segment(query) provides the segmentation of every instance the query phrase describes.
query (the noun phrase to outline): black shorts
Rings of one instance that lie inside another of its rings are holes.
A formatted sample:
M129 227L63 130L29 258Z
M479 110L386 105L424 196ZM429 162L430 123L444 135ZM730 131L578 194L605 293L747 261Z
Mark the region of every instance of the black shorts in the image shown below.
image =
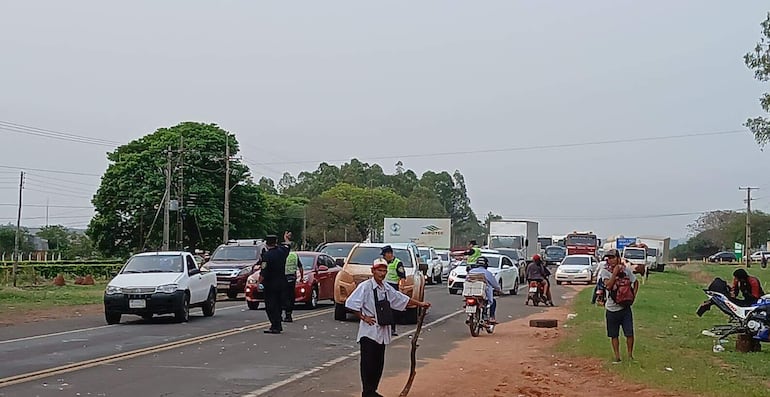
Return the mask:
M606 318L607 336L611 338L615 338L619 337L620 329L622 327L624 336L629 337L634 336L633 327L633 316L631 308L629 307L616 312L606 310Z

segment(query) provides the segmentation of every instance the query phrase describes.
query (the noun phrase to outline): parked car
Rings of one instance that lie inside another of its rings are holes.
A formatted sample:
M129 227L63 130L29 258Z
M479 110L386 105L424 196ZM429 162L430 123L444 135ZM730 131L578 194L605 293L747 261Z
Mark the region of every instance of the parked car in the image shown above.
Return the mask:
M336 275L334 286L334 296L335 306L334 319L343 322L347 317L346 300L359 283L367 280L372 276L371 267L375 259L380 258L382 246L390 245L393 249L394 255L403 263L407 277L400 285L399 291L421 302L424 297L425 278L422 273L427 270L427 264L421 262L418 247L413 243L358 243L353 248L346 259L342 268ZM417 320L417 306L409 305L404 313L395 312L396 321L402 323L415 324Z
M567 255L562 261L557 268L554 277L558 286L565 282L571 283L578 282L583 282L590 284L594 282L594 275L599 263L593 255Z
M254 272L261 258L261 252L266 246L263 240L259 239L247 239L245 240L232 240L217 247L209 260L200 268L212 271L216 274L218 292L224 292L229 299L236 299L239 293L244 293L248 277Z
M488 269L497 279L502 291L506 291L512 295L518 294L519 285L522 279L519 278L519 272L518 268L509 257L501 254L485 253L482 255L489 261ZM468 267L463 261L463 265L458 266L451 271L447 282L449 294L458 294L462 291L467 274Z
M328 243L323 243L318 246L315 251L324 253L328 255L334 259L339 266L343 265L345 260L352 249L357 243L353 242L330 242Z
M442 280L441 274L442 270L442 263L440 258L434 248L430 247L422 247L418 247L420 255L422 261L428 265L424 274L427 284L441 284Z
M714 254L708 257L708 262L714 263L731 262L736 262L737 258L734 252L725 251L721 251Z
M297 270L297 281L295 285L295 303L303 303L309 308L313 309L317 307L320 300L334 300L334 281L337 273L341 270L332 257L321 252L305 251L296 251L303 268ZM263 291L257 289L257 285L260 269L248 277L247 284L245 290L247 306L252 310L257 310L264 299Z
M755 252L750 255L750 259L751 261L758 262L762 260L762 256L764 255L766 257L770 260L770 251L759 251Z
M142 253L132 256L113 279L108 283L104 295L105 320L109 324L118 324L123 314L139 315L144 319L151 319L154 315L173 314L178 323L189 321L189 311L191 307L201 307L204 316L213 316L215 311L216 297L216 277L214 273L199 269L192 254L180 251Z

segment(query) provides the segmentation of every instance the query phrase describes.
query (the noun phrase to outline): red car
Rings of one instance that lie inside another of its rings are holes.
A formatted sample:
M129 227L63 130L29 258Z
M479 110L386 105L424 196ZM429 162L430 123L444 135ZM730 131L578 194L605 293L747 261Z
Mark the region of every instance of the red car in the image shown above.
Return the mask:
M305 251L297 251L302 268L298 269L297 280L295 288L295 303L305 303L308 308L316 308L319 300L334 300L334 283L336 275L341 269L332 257L321 252ZM257 290L257 280L259 276L259 270L248 277L245 290L247 306L252 310L256 310L264 300L263 292Z

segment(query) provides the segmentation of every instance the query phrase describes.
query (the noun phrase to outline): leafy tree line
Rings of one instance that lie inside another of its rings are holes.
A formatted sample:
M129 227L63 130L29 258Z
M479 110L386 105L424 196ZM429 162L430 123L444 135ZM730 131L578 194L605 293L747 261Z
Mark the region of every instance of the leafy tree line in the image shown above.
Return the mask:
M682 259L689 258L698 259L706 257L722 250L728 250L732 251L736 242L745 243L746 232L745 227L746 213L735 211L712 211L701 216L692 224L688 226L692 236L687 242L674 248L671 253L672 258ZM758 249L770 240L770 215L761 211L752 211L751 220L753 249Z
M34 235L48 241L49 259L52 255L57 258L61 257L62 260L68 260L82 258L92 258L95 254L94 249L89 238L83 234L68 229L61 225L45 226ZM0 226L0 253L5 253L5 259L9 261L14 250L16 226L9 224ZM32 240L33 236L27 228L21 228L20 233L19 252L26 255L35 250Z
M169 199L180 201L180 209L171 212L169 233L171 249L212 249L222 242L226 155L226 144L230 154L230 221L229 239L252 238L289 230L293 232L296 241L307 240L309 248L324 241L361 241L369 237L381 238L384 217L450 217L453 222L454 244L461 244L468 239L481 237L484 230L471 208L463 176L458 170L453 173L427 171L420 176L398 164L395 174L386 174L380 165L364 163L356 159L340 166L321 163L316 170L302 172L295 177L286 172L277 183L265 176L256 181L248 166L238 158L239 144L234 135L213 124L185 122L169 128L163 128L119 147L107 155L110 163L93 198L96 213L86 232L102 255L124 257L132 253L160 248L163 236L163 208L167 166L171 160L171 190Z

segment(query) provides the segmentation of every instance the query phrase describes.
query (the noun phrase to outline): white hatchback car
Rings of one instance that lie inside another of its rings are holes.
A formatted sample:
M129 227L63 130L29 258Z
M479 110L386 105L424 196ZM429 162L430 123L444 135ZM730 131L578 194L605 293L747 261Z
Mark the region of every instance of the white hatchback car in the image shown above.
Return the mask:
M590 285L594 280L594 273L598 266L598 261L591 255L567 255L562 261L557 268L555 274L556 283L559 285L565 282L573 283L574 282L584 282Z
M510 295L517 295L520 282L518 269L511 259L504 255L485 253L482 255L487 259L489 264L488 269L497 279L503 292L507 291ZM448 290L450 294L457 294L462 291L464 282L467 275L467 266L463 263L451 271L448 278Z

